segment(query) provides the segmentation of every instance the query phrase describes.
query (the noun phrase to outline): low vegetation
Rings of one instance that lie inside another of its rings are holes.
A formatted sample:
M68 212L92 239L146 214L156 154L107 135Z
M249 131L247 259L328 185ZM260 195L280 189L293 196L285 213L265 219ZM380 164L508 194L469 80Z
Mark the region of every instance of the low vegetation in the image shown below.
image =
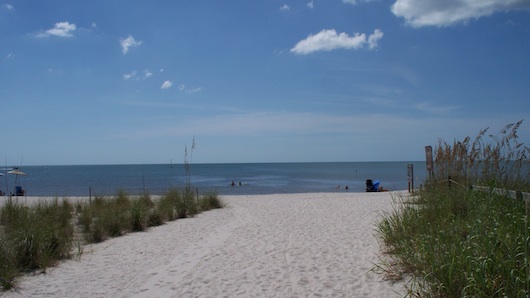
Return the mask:
M70 257L72 252L74 235L74 229L71 223L73 216L73 206L66 201L59 203L58 199L50 203L39 203L31 208L17 203L9 198L1 210L0 217L0 285L3 289L10 289L14 284L16 276L21 272L40 270L44 271L47 267L52 266L59 260Z
M160 225L179 218L192 217L201 212L216 208L223 208L223 203L216 194L209 194L198 197L189 186L183 191L174 188L168 191L158 199L152 199L148 193L141 196L129 196L125 191L121 190L113 197L96 197L89 201L78 202L74 205L67 200L60 201L56 199L51 202L40 202L35 205L29 206L19 203L14 199L9 198L0 210L0 289L5 290L13 288L16 284L16 279L20 274L28 272L44 272L51 266L63 259L70 258L77 253L81 253L83 243L97 243L112 237L120 236L127 233L144 231L149 227Z
M384 244L384 249L389 257L380 265L390 279L398 280L407 277L410 296L425 297L530 297L530 230L528 222L529 203L519 199L512 199L492 191L477 191L472 188L477 185L528 192L530 184L528 176L529 164L527 158L530 149L518 142L517 131L522 122L506 126L498 135L489 135L489 141L485 139L486 130L481 131L474 141L469 138L449 144L440 141L435 151L435 179L430 180L416 197L402 198L393 211L386 215L377 227ZM452 183L448 183L449 176Z

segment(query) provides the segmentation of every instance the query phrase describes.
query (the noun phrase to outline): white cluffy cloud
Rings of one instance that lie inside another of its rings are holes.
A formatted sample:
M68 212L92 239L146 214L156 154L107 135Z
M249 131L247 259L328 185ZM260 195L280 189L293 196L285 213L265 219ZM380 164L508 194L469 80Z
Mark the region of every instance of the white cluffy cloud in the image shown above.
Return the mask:
M307 54L319 51L329 51L337 49L358 49L362 48L367 44L370 49L375 49L378 45L378 41L383 37L383 33L380 29L376 29L372 34L367 37L366 34L355 33L353 36L343 33L338 34L333 28L328 30L323 30L315 35L310 35L305 39L298 42L290 51L296 54Z
M170 88L173 84L170 80L166 80L166 82L165 80L161 86L161 89L166 89Z
M496 12L511 10L524 9L530 10L530 1L526 0L455 0L451 1L429 0L396 0L391 9L394 15L404 18L407 24L413 27L432 26L444 27L460 23L464 23L471 19L477 19L481 17L488 16Z
M38 37L47 37L51 36L66 37L72 37L73 33L76 29L76 25L75 24L71 24L68 22L59 22L55 24L53 28L47 30L36 35Z
M131 35L130 34L127 38L121 39L120 40L120 46L121 44L123 54L126 54L129 50L129 48L134 47L140 46L142 43L142 41L138 41Z

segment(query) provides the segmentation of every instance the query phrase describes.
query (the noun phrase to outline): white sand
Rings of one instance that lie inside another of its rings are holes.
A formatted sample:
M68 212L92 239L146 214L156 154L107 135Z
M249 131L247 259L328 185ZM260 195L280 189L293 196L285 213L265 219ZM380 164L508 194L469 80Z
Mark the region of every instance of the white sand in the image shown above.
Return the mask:
M386 297L402 297L406 294L403 284L394 284L383 280L383 276L372 271L379 259L381 249L376 236L376 224L384 211L390 211L395 198L404 193L328 193L221 197L228 206L224 209L208 211L193 218L177 220L141 233L133 233L95 245L86 246L80 259L64 261L57 267L48 269L46 274L21 277L16 290L0 294L1 297Z

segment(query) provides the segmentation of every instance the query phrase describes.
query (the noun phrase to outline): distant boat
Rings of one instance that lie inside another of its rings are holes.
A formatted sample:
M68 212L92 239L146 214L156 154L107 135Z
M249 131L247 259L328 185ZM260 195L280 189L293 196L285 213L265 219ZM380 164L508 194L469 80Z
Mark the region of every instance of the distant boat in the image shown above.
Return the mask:
M6 173L11 174L23 176L26 176L27 174L23 172L18 169L14 169L14 170L9 171Z

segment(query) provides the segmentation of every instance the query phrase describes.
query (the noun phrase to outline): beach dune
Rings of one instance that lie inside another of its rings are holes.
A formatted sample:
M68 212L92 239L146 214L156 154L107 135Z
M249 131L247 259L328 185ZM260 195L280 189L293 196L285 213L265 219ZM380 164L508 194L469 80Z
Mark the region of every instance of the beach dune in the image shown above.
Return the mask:
M139 233L133 233L98 244L85 246L81 257L63 262L45 273L22 277L16 290L3 293L3 297L289 297L403 297L406 293L403 284L384 281L383 276L372 270L379 261L381 250L376 234L376 224L384 212L392 209L393 200L404 193L349 193L328 193L236 196L222 196L227 208L205 212L193 218L182 219Z

